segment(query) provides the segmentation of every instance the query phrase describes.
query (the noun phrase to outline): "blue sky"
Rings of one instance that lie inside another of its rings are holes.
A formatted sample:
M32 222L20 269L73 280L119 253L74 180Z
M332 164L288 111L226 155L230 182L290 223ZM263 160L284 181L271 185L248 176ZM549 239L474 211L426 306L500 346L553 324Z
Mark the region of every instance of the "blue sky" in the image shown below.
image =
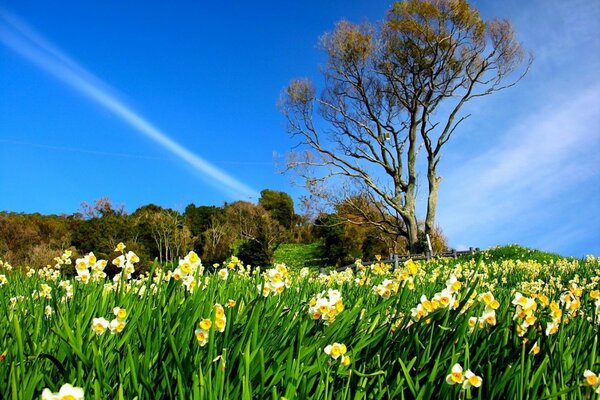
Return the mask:
M121 2L0 0L0 210L24 212L73 213L81 204L106 195L131 211L149 202L182 210L188 203L221 205L224 201L253 198L263 188L283 190L297 198L303 191L290 185L289 178L278 174L273 154L283 154L295 144L286 134L284 119L275 107L280 92L294 76L318 79L323 56L316 47L318 37L343 17L356 22L381 20L392 2L347 0L287 2ZM474 1L486 19L494 16L511 19L524 46L536 55L531 72L519 85L469 106L473 115L450 142L441 164L442 184L440 192L438 220L454 248L516 243L570 255L600 254L600 3L591 0Z

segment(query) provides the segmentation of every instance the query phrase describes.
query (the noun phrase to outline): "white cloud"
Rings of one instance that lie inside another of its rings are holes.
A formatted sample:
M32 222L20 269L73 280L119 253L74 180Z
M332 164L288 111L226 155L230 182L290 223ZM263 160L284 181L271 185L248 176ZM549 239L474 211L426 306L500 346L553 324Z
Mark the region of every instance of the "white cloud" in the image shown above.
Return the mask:
M511 225L511 229L533 223L544 223L548 226L547 218L551 217L552 211L547 204L583 185L598 184L600 159L600 85L595 85L579 92L564 93L563 100L549 105L514 124L503 137L500 144L463 164L450 170L441 187L439 217L440 224L451 240L471 243L480 239L482 232L494 238L503 226Z

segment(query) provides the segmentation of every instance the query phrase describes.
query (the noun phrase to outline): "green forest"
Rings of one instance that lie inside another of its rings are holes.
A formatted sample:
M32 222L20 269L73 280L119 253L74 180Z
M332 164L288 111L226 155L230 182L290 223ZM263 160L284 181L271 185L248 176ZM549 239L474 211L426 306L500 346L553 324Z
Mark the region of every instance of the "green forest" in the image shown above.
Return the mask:
M131 213L122 205L114 203L106 196L89 203L83 203L76 213L64 215L50 215L0 212L0 258L14 265L40 267L47 265L65 249L69 249L77 255L83 255L93 251L99 258L113 259L115 246L122 241L145 261L142 272L153 259L161 263L175 263L192 249L200 255L205 266L209 267L234 255L248 265L265 267L276 261L285 261L294 265L294 257L302 260L303 266L317 267L346 265L360 259L371 260L377 255L387 255L391 253L406 254L406 239L384 234L375 227L361 222L344 203L336 205L330 213L321 212L312 218L296 213L293 200L288 193L264 189L256 205L242 200L217 206L189 204L182 212L152 204L141 206ZM439 229L432 240L434 251L446 250L445 240ZM422 234L419 250L424 251L426 243Z

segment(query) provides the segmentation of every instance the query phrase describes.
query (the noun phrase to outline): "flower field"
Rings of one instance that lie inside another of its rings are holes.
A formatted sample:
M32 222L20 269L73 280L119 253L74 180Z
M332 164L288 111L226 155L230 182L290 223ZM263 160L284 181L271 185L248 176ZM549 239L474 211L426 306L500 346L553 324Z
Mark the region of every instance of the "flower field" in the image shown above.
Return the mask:
M235 257L217 266L203 266L196 253L190 253L173 268L154 266L150 273L136 274L137 256L120 244L116 249L121 255L112 260L98 260L92 253L75 259L67 252L43 269L16 268L0 263L0 398L7 399L217 399L285 398L290 399L338 399L467 398L488 399L596 398L600 393L600 259L577 260L547 257L520 248L496 249L469 258L406 262L397 270L381 262L365 268L358 260L356 269L320 276L306 269L289 271L282 263L260 270L247 267ZM110 278L103 270L111 263L122 271ZM65 269L74 267L76 275L65 275Z

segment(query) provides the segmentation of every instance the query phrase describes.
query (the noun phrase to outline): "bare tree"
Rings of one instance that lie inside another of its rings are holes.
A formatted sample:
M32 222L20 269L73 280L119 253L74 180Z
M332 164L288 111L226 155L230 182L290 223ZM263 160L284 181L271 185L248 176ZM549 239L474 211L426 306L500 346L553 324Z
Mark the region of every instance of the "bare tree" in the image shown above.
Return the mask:
M137 223L146 222L146 227L154 240L158 250L160 262L173 262L185 252L191 249L192 241L192 236L190 231L184 224L183 218L179 212L154 206L141 211Z
M283 93L280 106L287 119L289 132L299 139L299 150L289 157L287 167L300 175L311 194L326 199L342 187L352 186L361 190L381 210L368 222L388 233L395 233L406 238L412 252L418 239L417 200L419 150L424 147L427 167L428 197L425 230L427 234L435 230L435 212L441 178L437 172L443 148L461 123L471 114L462 113L464 106L470 101L512 86L528 71L532 58L526 59L509 20L484 22L477 11L464 0L408 0L393 4L384 22L377 26L366 23L358 25L345 21L338 22L334 30L321 38L321 46L327 56L327 64L324 69L325 87L319 97L308 79L295 79Z

